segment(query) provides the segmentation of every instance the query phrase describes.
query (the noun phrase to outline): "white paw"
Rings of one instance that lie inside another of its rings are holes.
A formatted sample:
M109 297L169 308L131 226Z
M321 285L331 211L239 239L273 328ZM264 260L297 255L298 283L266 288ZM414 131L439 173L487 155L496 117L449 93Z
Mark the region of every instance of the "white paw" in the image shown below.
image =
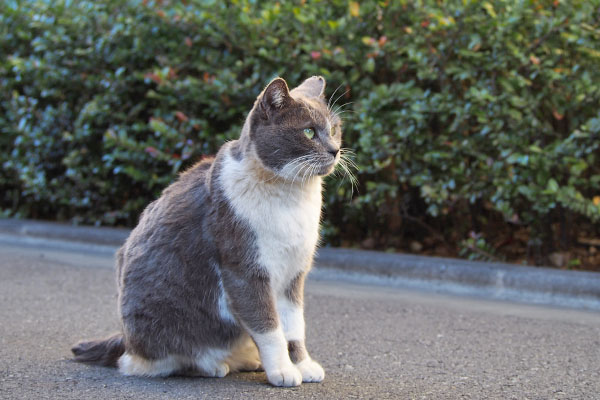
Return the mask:
M302 376L302 382L319 382L323 381L325 375L324 370L320 364L309 358L308 358L295 365L297 366Z
M225 363L221 363L210 367L206 366L204 368L197 370L196 375L208 378L223 378L228 374L230 370L229 365Z
M224 377L229 373L230 369L228 364L224 363L222 363L215 368L214 373L214 377L216 377L220 378Z
M272 385L277 386L282 386L286 387L299 386L302 382L302 376L299 370L293 364L289 363L289 364L271 371L267 371L267 376L268 380Z

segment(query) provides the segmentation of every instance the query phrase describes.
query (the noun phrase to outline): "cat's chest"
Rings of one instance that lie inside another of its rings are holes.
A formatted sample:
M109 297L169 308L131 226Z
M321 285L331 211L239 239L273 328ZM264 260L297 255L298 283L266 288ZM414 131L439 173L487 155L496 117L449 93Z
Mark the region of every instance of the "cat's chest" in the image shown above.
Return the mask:
M280 196L268 196L268 193L248 201L247 208L238 211L249 221L258 241L269 247L274 251L278 248L289 256L294 256L293 252L298 251L308 250L315 245L318 238L318 230L321 206L320 189L315 187L315 192L300 200L287 198Z
M236 216L245 222L252 231L259 264L269 273L271 284L276 292L281 292L298 273L309 268L318 239L321 204L321 186L320 177L308 182L300 188L287 186L264 185L259 182L254 182L241 175L244 171L233 169L223 174L222 180L224 192Z

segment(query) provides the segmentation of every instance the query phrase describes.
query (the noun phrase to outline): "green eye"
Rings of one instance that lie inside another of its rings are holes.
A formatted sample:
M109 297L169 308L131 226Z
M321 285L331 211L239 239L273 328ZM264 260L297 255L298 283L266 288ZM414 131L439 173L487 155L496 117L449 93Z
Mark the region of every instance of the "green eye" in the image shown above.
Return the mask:
M308 139L312 139L314 137L315 133L314 129L310 128L306 128L302 130L304 131L303 132Z

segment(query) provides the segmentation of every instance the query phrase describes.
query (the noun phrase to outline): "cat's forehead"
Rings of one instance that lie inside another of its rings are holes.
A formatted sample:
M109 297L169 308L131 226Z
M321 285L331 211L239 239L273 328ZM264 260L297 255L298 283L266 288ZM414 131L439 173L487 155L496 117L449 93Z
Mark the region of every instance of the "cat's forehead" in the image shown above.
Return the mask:
M316 125L320 125L324 126L328 125L333 125L337 123L339 118L331 113L325 102L320 99L303 98L295 98L295 102L294 106L289 108L282 116L283 117L281 123L288 125L305 125L310 122Z

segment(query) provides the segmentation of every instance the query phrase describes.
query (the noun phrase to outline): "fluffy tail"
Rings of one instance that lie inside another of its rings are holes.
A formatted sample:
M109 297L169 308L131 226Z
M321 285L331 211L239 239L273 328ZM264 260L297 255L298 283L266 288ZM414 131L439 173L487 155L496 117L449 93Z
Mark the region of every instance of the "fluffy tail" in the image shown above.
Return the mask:
M74 361L91 364L104 366L115 367L117 366L117 362L120 357L125 351L125 347L122 333L117 333L105 339L83 342L81 342L74 346L71 350L75 356Z

